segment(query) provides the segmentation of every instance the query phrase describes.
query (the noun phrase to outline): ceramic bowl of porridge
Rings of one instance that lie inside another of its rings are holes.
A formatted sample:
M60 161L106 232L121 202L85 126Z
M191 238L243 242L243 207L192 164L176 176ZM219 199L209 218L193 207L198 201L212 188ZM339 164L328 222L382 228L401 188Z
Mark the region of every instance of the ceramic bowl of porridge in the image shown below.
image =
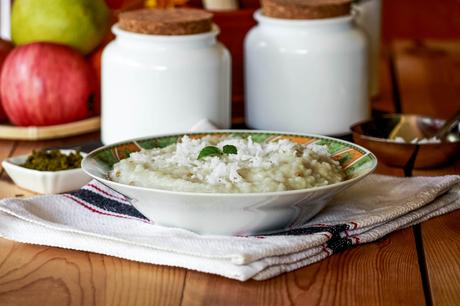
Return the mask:
M137 139L102 147L90 153L82 162L82 168L90 176L126 196L141 213L156 224L187 229L202 234L231 235L249 235L273 232L301 225L318 213L334 195L352 185L372 172L378 164L375 156L364 148L345 141L324 136L256 131L220 131L166 135Z

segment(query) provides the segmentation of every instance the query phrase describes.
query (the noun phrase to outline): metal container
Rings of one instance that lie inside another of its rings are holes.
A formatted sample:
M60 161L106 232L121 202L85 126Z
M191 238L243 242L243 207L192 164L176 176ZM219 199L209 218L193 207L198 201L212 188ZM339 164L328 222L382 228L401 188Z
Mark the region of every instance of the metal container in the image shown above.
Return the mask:
M413 135L418 135L419 139L429 137L441 127L445 121L440 119L424 116L395 114L393 115L387 115L355 124L351 127L354 142L367 148L375 154L379 160L388 165L402 167L406 166L415 150L419 150L416 153L414 168L429 168L439 166L460 157L460 129L452 130L453 141L426 143L397 142L389 137L393 131L403 122L409 122L405 127L413 129Z

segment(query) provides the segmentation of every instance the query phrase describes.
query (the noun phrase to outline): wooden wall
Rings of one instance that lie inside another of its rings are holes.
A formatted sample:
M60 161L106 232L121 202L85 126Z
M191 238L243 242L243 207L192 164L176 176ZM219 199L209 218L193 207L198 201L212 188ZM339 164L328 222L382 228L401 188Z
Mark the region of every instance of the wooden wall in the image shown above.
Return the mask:
M401 38L418 39L426 38L447 39L460 39L460 0L383 0L382 17L382 36L385 41Z

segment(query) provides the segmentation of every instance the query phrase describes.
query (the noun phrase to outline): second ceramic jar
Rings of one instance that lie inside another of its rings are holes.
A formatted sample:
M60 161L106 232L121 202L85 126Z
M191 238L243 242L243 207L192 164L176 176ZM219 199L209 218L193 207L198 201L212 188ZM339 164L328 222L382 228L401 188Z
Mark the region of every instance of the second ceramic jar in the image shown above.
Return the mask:
M206 120L222 128L230 128L230 75L230 55L226 48L215 39L218 34L218 27L212 25L212 15L204 11L193 9L179 9L157 10L147 9L122 13L118 24L112 28L117 38L105 48L102 57L102 141L106 144L117 142L126 139L168 133L184 132Z
M349 133L349 128L352 123L365 119L369 116L368 87L368 50L365 35L355 26L351 12L351 1L306 0L302 1L288 0L263 0L262 10L255 12L255 18L259 23L247 34L245 42L245 73L246 117L247 125L253 128L271 130L338 135Z

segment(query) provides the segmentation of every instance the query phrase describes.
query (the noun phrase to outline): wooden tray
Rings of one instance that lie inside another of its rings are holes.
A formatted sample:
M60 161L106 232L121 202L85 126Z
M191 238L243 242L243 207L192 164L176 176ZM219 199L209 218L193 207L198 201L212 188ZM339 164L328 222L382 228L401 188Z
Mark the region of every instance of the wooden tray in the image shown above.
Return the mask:
M93 117L83 120L64 124L49 126L42 126L38 127L34 126L28 127L21 127L9 125L0 125L0 139L25 140L39 140L60 138L83 134L100 130L100 117Z

